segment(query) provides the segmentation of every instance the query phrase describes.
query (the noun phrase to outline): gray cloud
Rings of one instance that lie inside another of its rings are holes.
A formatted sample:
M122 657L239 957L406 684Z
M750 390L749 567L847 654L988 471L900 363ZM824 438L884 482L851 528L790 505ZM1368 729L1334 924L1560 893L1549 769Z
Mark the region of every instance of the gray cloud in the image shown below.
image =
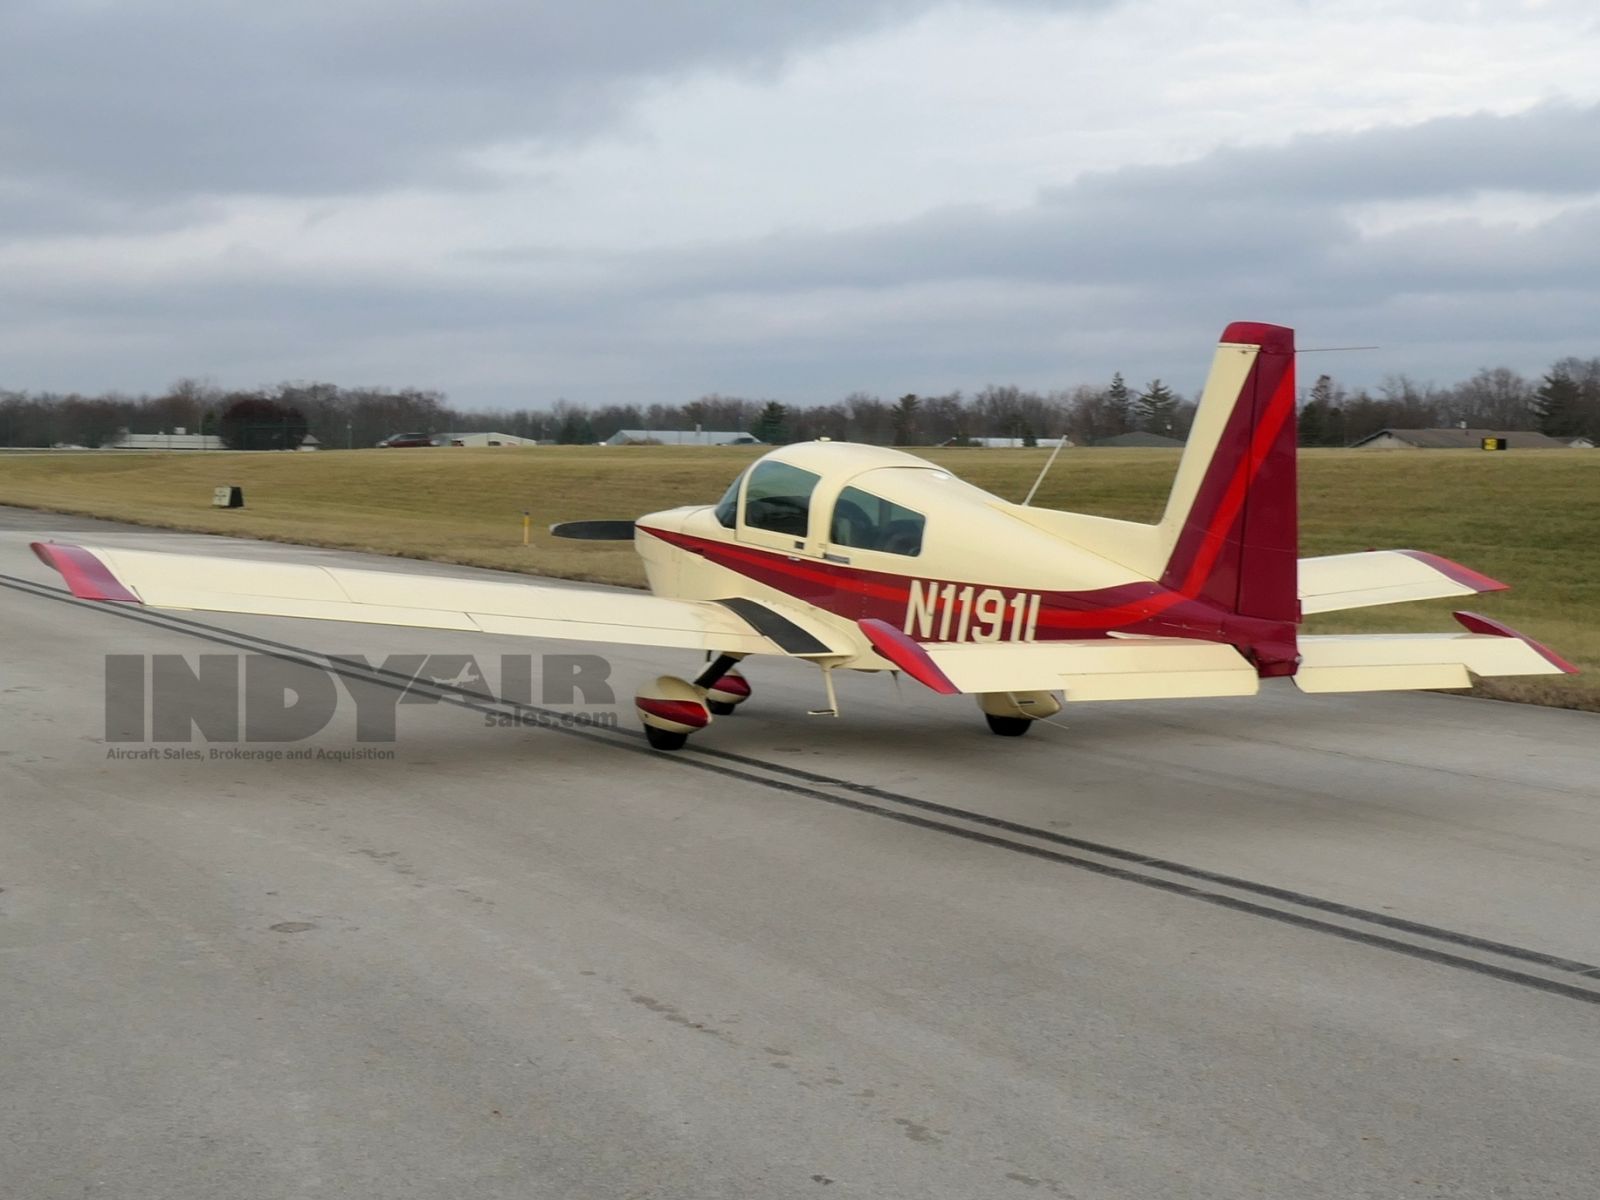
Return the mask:
M341 273L220 256L160 285L111 272L37 273L25 291L0 285L0 353L18 370L7 386L158 387L179 374L209 372L231 385L310 377L444 387L464 404L677 399L713 390L819 401L853 389L930 391L1007 380L1049 388L1126 373L1196 386L1209 342L1231 318L1295 324L1304 342L1383 342L1385 351L1327 363L1350 382L1372 382L1395 370L1449 381L1496 362L1534 371L1563 353L1599 354L1592 314L1600 309L1600 106L1544 105L1509 116L1479 114L1213 151L1181 164L1132 167L1086 176L1018 210L949 209L844 232L803 232L653 251L524 247L465 253L440 272L400 260ZM709 68L771 72L793 52L926 8L913 0L835 0L803 9L723 2L665 8L613 2L593 5L281 6L221 15L156 5L64 19L61 7L10 7L0 14L0 36L22 68L0 80L0 238L53 227L182 228L204 216L218 192L318 195L419 183L488 186L462 152L499 140L577 138L619 118L644 82ZM1512 225L1425 210L1501 191L1565 202L1559 215ZM1357 209L1395 201L1419 206L1405 227L1364 233Z
M1442 117L1421 124L1381 127L1350 134L1301 135L1281 147L1221 148L1183 167L1129 167L1088 180L1061 195L1067 203L1089 200L1119 206L1132 195L1155 197L1178 175L1184 188L1178 198L1185 203L1247 203L1258 197L1277 204L1295 199L1314 204L1458 196L1489 189L1510 189L1549 194L1586 194L1600 187L1600 108L1546 104L1510 116L1484 113Z
M202 194L322 195L421 184L458 187L489 186L493 178L469 163L469 152L503 141L558 142L584 136L616 120L645 84L708 68L770 74L797 52L916 14L939 0L809 0L804 6L718 0L660 3L649 0L460 0L454 3L314 3L200 5L164 0L114 5L80 5L26 0L0 7L0 45L6 46L6 71L0 77L0 206L0 218L37 226L120 222L144 207Z
M1191 162L1090 175L1017 213L964 209L931 213L903 222L835 234L776 236L736 245L632 257L632 287L655 277L668 289L886 287L915 282L997 279L1118 286L1201 283L1240 288L1253 279L1299 287L1297 272L1311 271L1328 280L1386 279L1386 287L1418 273L1442 285L1465 286L1594 275L1593 255L1600 243L1582 214L1545 223L1533 234L1466 221L1431 222L1425 235L1364 238L1349 213L1351 203L1461 198L1502 191L1571 198L1600 194L1600 107L1545 106L1511 116L1445 118L1406 128L1294 139L1283 146L1217 150Z

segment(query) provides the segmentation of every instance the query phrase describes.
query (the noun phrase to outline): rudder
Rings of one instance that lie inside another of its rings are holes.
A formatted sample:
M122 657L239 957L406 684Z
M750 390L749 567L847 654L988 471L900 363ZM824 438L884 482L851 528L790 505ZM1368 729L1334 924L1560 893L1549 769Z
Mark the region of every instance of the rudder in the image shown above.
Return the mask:
M1173 591L1243 617L1292 624L1299 622L1297 591L1298 538L1294 347L1293 330L1268 324L1234 322L1224 330L1160 528L1167 555L1161 583Z

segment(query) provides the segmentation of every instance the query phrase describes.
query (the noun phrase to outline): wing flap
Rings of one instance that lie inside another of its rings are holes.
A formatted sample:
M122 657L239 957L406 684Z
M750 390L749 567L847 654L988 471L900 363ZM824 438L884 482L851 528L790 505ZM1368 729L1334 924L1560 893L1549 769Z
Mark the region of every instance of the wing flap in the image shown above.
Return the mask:
M788 653L732 609L713 601L679 600L645 594L277 562L268 562L99 547L35 544L39 557L62 573L74 594L86 599L133 601L155 607L368 623L753 654ZM819 640L818 651L830 655L837 651Z
M1423 551L1387 550L1308 558L1299 561L1299 595L1303 615L1426 599L1456 597L1506 589L1507 585L1440 556Z

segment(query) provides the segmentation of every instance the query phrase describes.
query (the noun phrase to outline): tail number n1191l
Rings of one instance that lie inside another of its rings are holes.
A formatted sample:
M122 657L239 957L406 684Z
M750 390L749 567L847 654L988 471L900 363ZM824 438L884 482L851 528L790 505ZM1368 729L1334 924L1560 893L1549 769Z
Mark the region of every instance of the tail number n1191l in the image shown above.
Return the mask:
M1041 601L1039 593L911 579L903 630L912 638L927 641L1034 641Z

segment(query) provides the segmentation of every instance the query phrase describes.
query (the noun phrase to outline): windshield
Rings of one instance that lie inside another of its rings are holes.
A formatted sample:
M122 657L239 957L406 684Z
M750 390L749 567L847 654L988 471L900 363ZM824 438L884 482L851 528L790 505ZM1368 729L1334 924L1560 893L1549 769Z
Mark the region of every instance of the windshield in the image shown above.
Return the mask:
M739 491L744 478L744 473L740 473L732 482L715 507L714 516L723 527L731 529L735 527L737 516Z
M807 537L810 497L820 478L816 474L780 461L768 459L757 464L752 468L745 498L744 522L748 527L800 538Z

